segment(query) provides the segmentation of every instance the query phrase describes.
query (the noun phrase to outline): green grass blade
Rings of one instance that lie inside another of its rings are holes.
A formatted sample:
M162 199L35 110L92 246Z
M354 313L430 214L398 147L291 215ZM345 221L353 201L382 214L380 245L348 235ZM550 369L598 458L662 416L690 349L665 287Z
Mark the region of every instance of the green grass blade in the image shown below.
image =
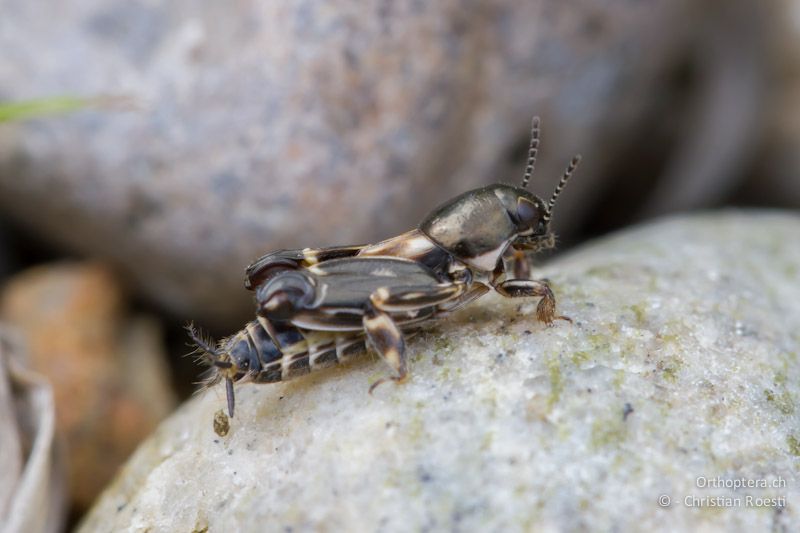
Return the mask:
M92 99L81 98L68 96L56 97L15 102L0 103L0 123L22 120L38 117L56 115L71 112L85 108L93 103Z

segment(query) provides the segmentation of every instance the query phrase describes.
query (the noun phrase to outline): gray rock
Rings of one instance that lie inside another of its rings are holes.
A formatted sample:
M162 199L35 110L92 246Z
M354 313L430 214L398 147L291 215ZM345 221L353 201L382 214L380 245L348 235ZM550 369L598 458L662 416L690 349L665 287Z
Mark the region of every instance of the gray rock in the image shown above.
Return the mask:
M237 415L226 438L213 433L214 412L224 407L224 392L215 389L189 402L144 443L83 523L79 531L212 530L260 531L264 529L375 531L441 530L490 531L557 530L796 530L800 527L798 458L800 454L800 218L796 214L726 213L673 219L604 239L559 259L537 273L551 278L561 309L576 322L547 329L533 320L535 302L511 301L489 295L410 343L412 379L402 386L382 386L370 398L367 386L386 372L381 363L367 361L283 384L240 386ZM742 481L777 485L769 488L731 488L734 480Z
M543 158L536 187L548 194L570 155L581 150L592 167L564 199L563 213L596 197L600 171L657 96L661 78L688 44L696 9L691 1L591 2L484 0L391 4L375 0L335 6L313 1L220 3L65 0L53 16L42 16L41 2L7 0L2 7L7 24L0 36L0 98L10 100L57 94L130 96L138 111L97 110L6 127L0 132L0 208L68 249L112 260L151 297L180 315L220 326L236 324L252 309L241 286L242 269L251 259L270 249L375 241L408 228L436 203L474 185L498 179L517 181L522 166L501 174L513 146L525 142L531 114L540 113L546 125Z

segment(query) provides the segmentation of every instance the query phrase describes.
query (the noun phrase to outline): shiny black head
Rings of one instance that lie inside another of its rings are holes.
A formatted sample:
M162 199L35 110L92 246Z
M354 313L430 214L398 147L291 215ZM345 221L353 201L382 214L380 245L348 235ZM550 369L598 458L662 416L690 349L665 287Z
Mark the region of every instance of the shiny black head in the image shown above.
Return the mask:
M510 244L519 249L538 250L553 246L554 239L549 226L553 209L557 198L580 161L580 155L573 158L547 204L526 189L534 169L539 139L539 119L534 117L528 159L524 177L521 186L496 184L466 192L437 208L419 226L420 231L460 261L477 270L492 271Z

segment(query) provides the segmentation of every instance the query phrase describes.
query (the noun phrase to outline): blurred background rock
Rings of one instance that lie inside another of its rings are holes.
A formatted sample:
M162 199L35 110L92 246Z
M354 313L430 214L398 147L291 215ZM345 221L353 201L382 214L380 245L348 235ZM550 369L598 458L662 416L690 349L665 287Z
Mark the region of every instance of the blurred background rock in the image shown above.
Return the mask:
M119 466L135 448L174 407L175 401L169 378L169 368L164 350L160 324L153 318L127 313L125 294L112 271L104 265L93 263L61 263L40 265L20 272L7 281L0 294L0 320L12 326L23 341L26 365L50 382L55 410L55 429L64 444L67 482L72 505L76 511L85 510L111 479Z
M26 368L24 348L18 343L18 335L7 328L0 328L0 429L0 517L0 527L4 533L31 531L46 533L54 533L63 530L67 494L64 484L63 455L59 450L55 427L55 405L52 387L45 378Z
M415 225L435 204L471 187L497 180L516 182L521 178L531 115L543 116L543 144L533 189L548 196L571 154L582 152L584 161L558 207L555 222L564 248L593 236L663 213L727 205L800 207L800 107L796 104L800 74L800 1L714 0L579 1L451 0L436 2L240 2L41 0L0 1L0 103L63 96L126 99L127 106L90 106L72 113L0 124L0 274L12 293L28 282L34 291L22 299L42 307L5 317L33 334L110 314L113 323L131 326L142 312L158 317L160 326L145 326L147 342L166 342L178 395L187 396L195 372L185 359L181 324L192 318L218 335L237 328L252 315L251 295L242 288L243 269L252 259L271 249L369 242L393 235ZM59 325L36 324L35 315L64 302L38 295L36 286L74 287L84 270L126 290L123 306L85 312L61 307ZM25 268L66 258L108 266L48 266L33 278L67 281L7 281ZM113 326L104 353L123 353L120 329ZM84 367L89 351L65 347ZM66 402L84 401L80 395L67 395Z

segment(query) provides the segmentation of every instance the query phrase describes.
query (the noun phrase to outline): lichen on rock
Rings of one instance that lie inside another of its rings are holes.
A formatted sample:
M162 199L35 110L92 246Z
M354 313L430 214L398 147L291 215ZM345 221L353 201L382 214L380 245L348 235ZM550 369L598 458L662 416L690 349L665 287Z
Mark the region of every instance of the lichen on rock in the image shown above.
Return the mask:
M568 253L536 273L551 280L561 310L575 321L548 328L534 321L535 303L489 295L409 341L412 377L405 385L381 387L369 397L368 385L387 370L371 358L284 384L239 386L237 413L225 438L213 433L214 412L224 406L224 393L215 389L189 402L144 443L85 520L81 530L213 530L259 531L264 529L380 531L419 530L620 530L717 529L758 530L800 527L798 476L800 377L800 217L788 214L732 212L674 219L631 230ZM726 482L734 479L770 483L770 487L732 489Z

